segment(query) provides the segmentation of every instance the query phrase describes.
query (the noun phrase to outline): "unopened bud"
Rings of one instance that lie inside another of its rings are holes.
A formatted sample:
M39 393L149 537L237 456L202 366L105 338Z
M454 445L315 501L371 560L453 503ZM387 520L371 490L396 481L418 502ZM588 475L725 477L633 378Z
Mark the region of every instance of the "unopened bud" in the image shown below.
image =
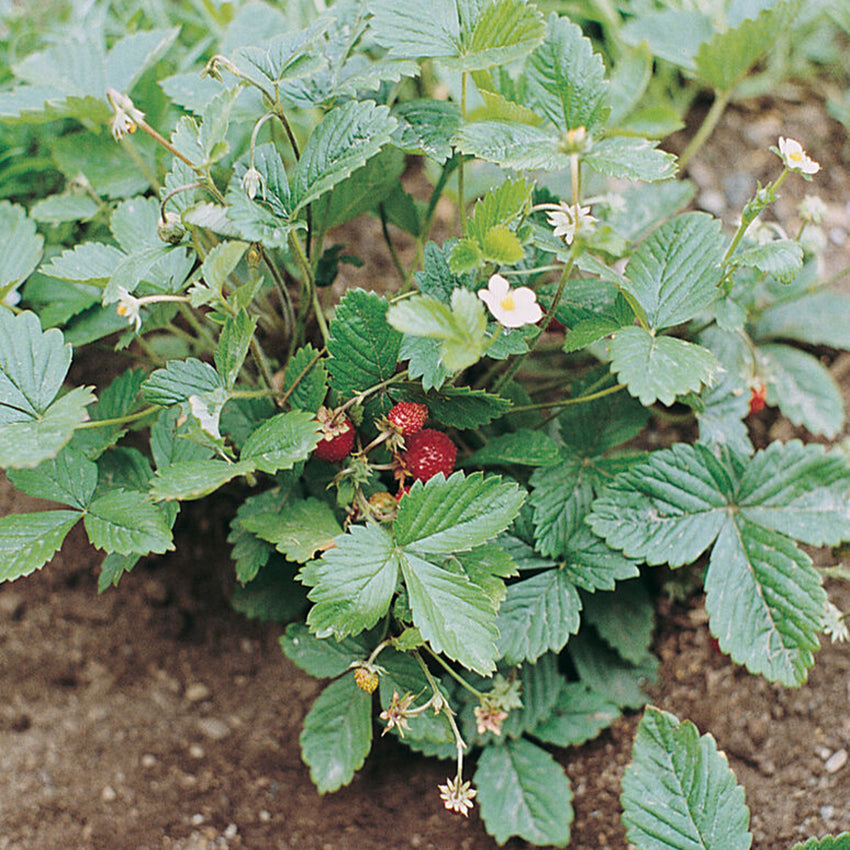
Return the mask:
M176 213L170 211L165 213L164 219L159 219L157 227L157 236L164 242L174 245L179 244L185 235L185 231L180 216Z
M261 188L263 188L263 197L265 193L262 176L258 170L252 166L244 174L242 178L242 187L249 198L253 200Z

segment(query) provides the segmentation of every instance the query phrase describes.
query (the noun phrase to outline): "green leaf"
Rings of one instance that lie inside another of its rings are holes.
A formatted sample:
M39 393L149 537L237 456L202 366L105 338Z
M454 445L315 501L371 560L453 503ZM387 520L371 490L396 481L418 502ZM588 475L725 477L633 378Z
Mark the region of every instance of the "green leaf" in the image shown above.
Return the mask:
M470 669L486 676L495 670L497 630L493 603L484 589L472 581L466 573L451 571L411 553L406 550L401 559L401 567L413 615L413 621L435 652L441 652Z
M737 783L724 754L718 751L715 740L709 735L700 736L695 726L688 721L682 722L669 713L648 706L639 725L633 751L633 760L624 773L621 801L628 840L640 850L663 850L698 847L708 850L749 850L752 840L749 828L749 812L744 801L744 791Z
M228 316L220 335L218 346L214 354L216 368L224 384L225 389L232 390L248 352L258 319L249 317L248 312L242 309L234 316Z
M810 838L804 843L798 843L790 850L850 850L850 832L844 832L839 835L835 836L828 835L821 838Z
M563 770L548 753L525 739L506 742L503 747L487 747L480 756L473 780L478 790L478 801L486 828L499 844L504 844L510 836L517 836L537 845L551 845L566 847L570 839L570 826L573 820L572 793L568 779Z
M737 27L716 33L701 45L696 55L696 70L699 76L720 92L729 92L779 37L790 29L800 7L798 2L779 3L761 12L758 17L745 20Z
M781 411L794 425L806 427L811 433L824 436L829 439L835 438L843 427L845 420L844 404L840 390L826 367L816 357L786 345L765 345L759 347L759 353L764 357L768 378L768 402L779 407Z
M599 733L617 720L621 714L619 707L580 682L562 683L553 712L530 731L531 735L542 742L561 747L579 745L596 737Z
M698 393L703 385L710 386L718 375L720 367L713 354L705 348L671 336L655 336L638 326L623 327L613 334L608 347L612 370L626 386L630 394L638 399L646 407L658 401L669 406L680 396L690 392Z
M741 518L724 523L714 547L705 582L707 611L710 617L710 629L719 641L721 649L751 671L788 686L799 686L805 681L807 671L814 663L813 653L819 646L820 619L826 599L819 574L811 564L811 559L785 536Z
M473 466L509 466L515 464L530 466L550 467L560 462L561 456L557 443L542 432L528 429L521 429L516 432L498 435L490 440L485 447L476 451L464 463Z
M474 390L467 387L457 387L447 386L440 391L423 393L409 387L399 392L393 391L405 399L424 403L428 406L431 416L445 426L461 429L472 429L488 424L509 411L512 405L508 399L482 390Z
M175 406L161 411L156 421L151 427L151 452L156 468L162 469L176 463L209 459L213 452L212 448L200 444L188 438L187 423L180 421L181 414L179 408Z
M234 562L237 581L243 584L256 578L261 568L267 564L274 550L273 546L247 530L242 523L247 519L260 514L279 514L289 498L289 491L275 488L248 497L237 510L236 516L231 519L227 540L232 546L231 556Z
M298 461L306 460L315 448L319 438L320 426L312 414L304 411L293 411L279 414L265 421L251 433L242 448L241 461L260 471L271 474L284 469L291 469Z
M754 335L757 340L783 339L850 350L850 297L839 293L822 291L805 294L798 298L768 306L755 321Z
M655 330L671 327L691 319L718 298L718 287L722 274L719 263L723 239L720 221L704 213L695 212L680 215L657 230L641 244L626 266L627 287L645 311L650 327Z
M234 52L234 63L242 74L266 92L269 96L273 96L277 86L286 80L297 79L318 70L320 63L319 56L311 56L308 52L311 42L319 32L321 23L301 30L274 37L263 46L242 46Z
M137 491L116 489L95 498L88 506L84 518L84 523L89 540L97 548L126 555L134 554L163 553L174 549L171 530L161 510L151 503L146 494Z
M601 57L593 52L591 42L583 36L581 29L567 19L553 14L549 19L544 42L529 58L527 66L526 94L528 105L545 115L548 120L561 130L573 130L583 127L592 135L605 124L608 114L608 84L605 78L605 69Z
M240 475L244 475L253 470L253 465L249 462L228 463L222 460L209 459L193 460L176 462L158 469L152 482L150 492L153 499L157 501L168 500L192 500L206 496Z
M117 265L125 259L125 254L113 246L95 242L82 242L54 257L40 269L40 273L55 278L74 281L108 280L115 271Z
M533 661L548 651L559 652L567 643L571 635L577 633L580 622L581 601L575 587L563 569L546 569L533 577L509 585L506 599L500 608L497 623L500 635L498 646L500 655L506 664L518 664L524 661Z
M583 161L592 169L600 174L635 181L652 181L663 180L674 176L677 168L675 155L657 149L658 142L627 136L616 136L603 139L595 144L583 157Z
M655 624L654 607L645 586L639 579L619 583L614 593L596 593L584 598L584 618L595 627L601 638L625 659L638 666L649 652Z
M472 549L490 540L507 528L517 514L526 494L513 482L503 483L498 476L484 477L482 473L474 473L466 477L458 471L447 479L438 474L425 483L417 482L400 504L398 514L394 524L394 533L398 544L418 554L448 555Z
M133 567L137 564L142 556L136 554L130 555L122 555L115 553L109 553L103 561L101 565L101 569L98 579L98 594L102 593L111 586L117 587L121 577L127 572L131 571Z
M439 389L451 375L440 357L441 342L437 339L404 335L399 353L399 360L408 360L408 377L414 380L421 379L423 390L427 392L432 389Z
M355 773L364 763L372 744L371 697L358 688L352 675L347 675L328 685L316 700L305 718L300 740L303 758L310 769L310 776L320 794L336 790L352 781Z
M44 461L35 468L27 470L9 470L7 476L11 483L18 489L33 497L58 502L83 510L91 499L97 485L98 473L97 466L83 455L69 447L65 447L56 457Z
M803 266L803 251L799 243L785 239L771 242L746 249L736 254L731 258L730 263L733 267L753 267L783 283L788 283L799 274Z
M316 678L333 678L343 674L353 662L365 659L370 651L363 640L351 638L341 641L327 638L322 640L311 633L304 623L291 623L278 641L285 656L303 671Z
M100 212L100 207L96 200L87 195L67 194L54 194L38 201L31 207L30 214L33 220L51 224L57 224L67 222L87 221L95 217Z
M328 504L315 498L305 500L287 504L283 513L263 513L243 518L241 523L244 528L266 541L275 544L276 548L290 560L303 563L311 559L318 550L326 550L332 543L334 538L344 533Z
M578 587L591 592L598 590L613 590L616 582L636 577L639 573L637 563L607 545L604 540L597 537L586 527L581 527L567 543L563 569L568 579Z
M316 412L327 394L327 386L328 374L320 354L310 343L306 343L295 352L286 367L282 388L284 393L289 393L289 405L294 409Z
M387 321L387 301L376 294L357 289L348 291L339 303L329 329L328 350L331 355L326 364L334 389L346 396L362 391L389 379L394 373L398 359L401 336Z
M523 664L519 669L520 697L522 705L511 710L503 725L502 732L505 737L515 739L534 728L552 714L562 685L565 681L558 669L558 655L554 653L547 653L531 663Z
M452 139L460 124L460 110L457 104L447 101L423 99L404 102L395 106L392 113L399 123L392 142L407 154L417 153L425 155L442 165L452 156Z
M0 517L0 581L10 581L30 574L44 565L61 546L66 535L79 519L81 514L77 511L58 510L35 513L18 514Z
M27 213L24 208L5 201L0 201L0 233L2 237L0 244L0 301L27 278L33 272L41 257L44 239L36 230L35 222L27 218Z
M386 106L377 106L373 101L349 101L327 114L313 131L299 158L293 175L292 194L293 214L314 201L365 164L391 139L397 123Z
M458 131L455 137L455 143L459 151L516 171L531 170L561 170L570 168L569 156L559 151L559 138L550 128L532 126L504 120L483 120L464 125Z
M312 631L320 637L335 636L338 640L372 627L388 611L397 583L400 564L400 557L391 538L383 528L378 526L353 526L347 533L337 538L337 548L327 551L322 558L305 565L298 576L302 583L312 588L308 596L314 604L306 619Z
M220 294L230 274L235 270L249 246L243 241L226 241L214 246L204 259L201 269L201 276L208 287Z
M450 267L450 259L456 240L446 240L442 247L433 242L429 242L425 245L424 254L423 269L414 275L418 290L424 295L430 295L440 302L449 304L453 290L459 287L476 290L475 274L454 275Z
M195 358L189 358L185 360L169 360L164 368L155 370L142 385L142 393L146 402L166 406L187 401L191 396L213 391L222 387L222 380L214 368L210 365Z
M700 11L672 9L665 9L661 11L652 11L635 17L622 28L622 38L627 44L638 46L644 41L654 55L671 63L692 72L696 71L695 57L702 44L710 40L715 32L715 27L708 15Z

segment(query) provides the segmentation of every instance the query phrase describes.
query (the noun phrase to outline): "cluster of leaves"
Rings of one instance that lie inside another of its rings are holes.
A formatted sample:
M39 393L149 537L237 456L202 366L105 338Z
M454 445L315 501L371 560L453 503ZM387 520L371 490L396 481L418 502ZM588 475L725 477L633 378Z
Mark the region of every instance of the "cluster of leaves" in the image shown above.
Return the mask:
M0 81L1 132L38 148L46 171L66 188L37 200L21 177L0 216L0 461L15 488L66 508L0 518L0 581L40 570L80 518L91 543L105 552L99 589L115 585L144 555L169 551L180 502L208 496L238 478L250 491L230 524L238 609L251 617L295 621L281 640L284 653L312 676L330 679L306 719L300 743L321 793L349 783L371 748L373 700L360 682L377 674L382 717L392 718L400 695L431 696L392 727L415 751L447 758L480 747L474 781L483 820L492 835L566 847L572 819L569 779L545 747L578 745L645 700L642 688L655 674L650 566L681 567L707 555L706 608L723 652L772 681L799 686L813 663L826 598L819 573L799 545L836 545L850 537L850 466L840 453L795 441L754 449L744 420L754 379L767 386L767 402L812 433L833 438L845 424L841 396L824 365L800 345L850 349L850 301L821 287L814 261L794 239L755 243L740 231L731 241L713 216L684 211L694 192L656 141L679 125L655 99L653 55L712 86L720 108L798 12L797 0L729 3L722 32L700 12L649 12L620 27L624 48L609 69L575 22L520 0L438 0L425 12L412 0L340 0L319 16L311 2L223 4L176 11L163 1L131 20L67 9L68 38L45 38ZM683 794L709 794L697 832L729 828L713 846L744 846L743 800L719 768L713 745L665 715L647 713L623 796L634 846L660 847L644 789L672 788L657 766L694 776L688 758L707 773ZM426 404L431 424L461 445L460 470L403 487L406 473L383 418L399 401ZM330 311L330 288L352 257L328 233L366 212L378 218L401 281L398 294L347 290ZM523 276L547 311L540 327L501 328L477 296L494 272ZM74 347L108 342L123 356L143 359L102 388L63 388ZM700 438L645 454L629 447L653 415L674 405L693 414ZM354 455L336 467L314 457L327 408L351 417L358 433ZM457 174L461 238L429 242L439 202ZM557 238L542 213L553 208L580 218L581 203L594 204L593 224ZM433 186L429 199L414 197L399 179L414 156ZM553 319L568 329L553 357L537 344ZM390 226L415 242L417 261L404 268ZM638 183L613 198L610 178ZM694 846L675 823L671 846ZM435 78L451 99L432 97ZM465 214L471 185L479 202Z

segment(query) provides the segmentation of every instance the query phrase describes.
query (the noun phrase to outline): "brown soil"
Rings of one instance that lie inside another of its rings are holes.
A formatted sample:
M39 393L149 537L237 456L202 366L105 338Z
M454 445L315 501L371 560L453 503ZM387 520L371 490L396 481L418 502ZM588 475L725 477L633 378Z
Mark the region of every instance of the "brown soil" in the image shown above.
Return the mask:
M495 847L474 810L468 821L443 811L435 786L447 777L448 766L414 756L390 739L377 740L370 758L349 787L326 797L317 796L299 754L300 723L322 685L300 672L281 653L276 642L282 628L249 622L233 612L226 601L230 579L224 520L210 518L195 504L178 523L176 554L143 562L114 589L96 596L99 556L75 529L60 555L38 575L0 587L0 850L206 848L303 848L307 850L379 850L408 847L435 850L482 850ZM756 849L783 848L806 836L850 829L850 763L841 764L850 750L850 653L845 645L825 645L805 688L787 691L751 676L712 650L699 597L683 608L661 603L656 646L663 663L652 701L714 735L748 794ZM765 151L780 133L799 138L825 167L811 187L788 180L784 194L816 192L830 202L828 266L832 269L848 264L847 174L840 158L844 132L811 105L751 103L730 112L705 155L690 169L705 205L730 220L745 180L769 179L777 165ZM576 790L572 848L627 847L619 816L619 782L628 761L638 716L630 715L585 747L559 752ZM42 508L1 483L0 514ZM850 588L835 586L830 593L843 610L850 608ZM778 209L779 218L794 229L793 205L786 199ZM850 394L846 357L832 365ZM792 431L782 421L771 426L771 436L788 438Z

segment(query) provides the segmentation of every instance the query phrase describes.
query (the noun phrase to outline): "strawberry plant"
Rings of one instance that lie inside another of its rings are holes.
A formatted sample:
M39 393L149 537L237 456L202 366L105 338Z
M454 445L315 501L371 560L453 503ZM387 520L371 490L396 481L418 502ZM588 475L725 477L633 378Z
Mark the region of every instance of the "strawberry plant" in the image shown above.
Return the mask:
M38 37L3 79L0 101L2 132L37 145L59 190L34 200L21 183L0 206L0 461L15 488L63 507L0 518L0 580L16 580L44 567L80 520L92 545L104 552L99 590L118 584L143 556L171 551L180 505L229 487L242 498L230 524L236 608L249 616L287 622L282 651L308 674L328 681L303 723L301 751L320 794L350 783L371 749L375 727L455 766L437 792L445 808L465 817L475 806L498 843L516 835L536 844L569 844L573 792L551 749L587 742L627 710L640 708L659 664L652 652L654 567L705 563L706 608L719 649L753 673L790 687L804 683L822 632L841 638L847 631L805 546L836 546L850 537L850 467L843 452L819 444L760 442L747 425L767 404L813 435L834 439L846 423L840 392L813 348L850 349L850 300L821 281L811 239L820 224L817 201L807 200L796 239L757 226L787 180L811 180L820 168L795 139L777 139L774 179L754 192L732 234L709 213L688 209L695 192L658 140L674 128L663 109L650 121L645 101L657 95L646 48L620 52L607 64L573 19L520 0L439 0L426 10L411 0L344 0L331 4L222 4L162 11L156 22L114 10L95 19L68 8L68 38ZM798 18L796 0L729 3L726 29L715 31L704 14L683 48L667 42L654 11L625 25L623 33L711 85L718 99L682 157L693 158L746 75ZM668 787L646 764L704 755L714 814L731 814L729 846L749 846L740 829L742 801L692 727L649 713L623 791L634 846L660 847L647 800ZM398 279L374 292L346 285L348 267L360 262L345 243L369 215ZM650 450L645 428L668 418L683 422L682 439ZM71 359L80 350L80 376L77 387L66 385ZM663 846L690 847L697 838L677 833ZM91 368L106 348L108 377Z

